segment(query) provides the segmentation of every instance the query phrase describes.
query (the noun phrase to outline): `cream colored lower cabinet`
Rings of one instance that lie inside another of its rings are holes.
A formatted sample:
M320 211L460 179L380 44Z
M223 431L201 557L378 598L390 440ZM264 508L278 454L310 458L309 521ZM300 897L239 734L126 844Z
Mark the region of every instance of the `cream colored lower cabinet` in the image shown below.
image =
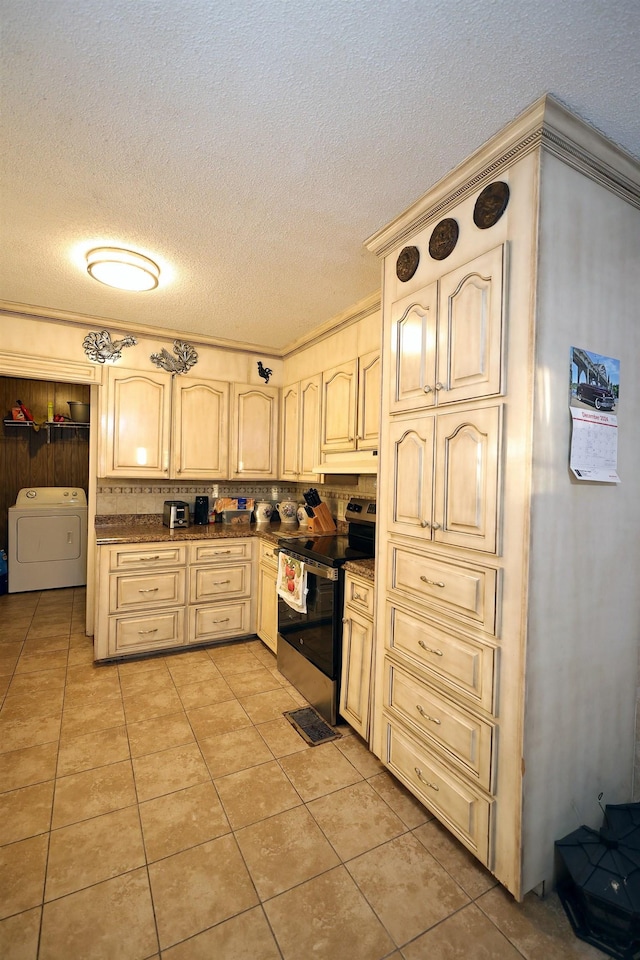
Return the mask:
M253 540L247 538L215 541L193 541L176 544L153 543L147 544L106 545L98 547L96 620L94 635L95 660L100 660L223 640L252 634L255 614L251 593L253 572Z
M257 621L256 633L265 644L273 653L277 653L277 627L278 611L276 587L277 579L277 561L273 544L266 541L259 541L259 547Z
M345 592L342 643L342 662L339 713L366 741L369 736L371 679L372 669L374 584L347 572L345 576Z

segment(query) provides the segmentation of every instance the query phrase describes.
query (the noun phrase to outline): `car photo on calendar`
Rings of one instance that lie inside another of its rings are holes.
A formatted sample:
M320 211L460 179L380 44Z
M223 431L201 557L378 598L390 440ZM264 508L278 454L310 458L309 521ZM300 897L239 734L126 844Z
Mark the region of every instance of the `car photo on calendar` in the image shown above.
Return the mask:
M572 347L570 361L570 405L605 413L619 413L619 399L620 361L583 348Z

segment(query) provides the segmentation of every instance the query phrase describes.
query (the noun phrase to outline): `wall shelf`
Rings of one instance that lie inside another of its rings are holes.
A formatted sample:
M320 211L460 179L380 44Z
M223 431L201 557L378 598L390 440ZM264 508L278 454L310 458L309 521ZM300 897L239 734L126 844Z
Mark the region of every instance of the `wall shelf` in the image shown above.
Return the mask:
M47 443L51 443L51 432L57 430L65 431L71 429L75 430L77 435L78 429L83 433L88 432L90 424L72 421L54 422L56 421L48 421L38 424L33 421L21 420L14 420L10 418L4 418L3 423L5 427L33 429L36 433L41 429L46 429Z

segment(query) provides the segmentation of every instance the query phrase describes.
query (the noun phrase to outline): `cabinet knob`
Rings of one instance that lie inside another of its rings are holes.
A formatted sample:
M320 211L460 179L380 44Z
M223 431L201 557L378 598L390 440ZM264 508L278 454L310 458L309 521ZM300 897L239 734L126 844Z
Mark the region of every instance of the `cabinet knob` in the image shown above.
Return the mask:
M342 623L345 624L349 623L348 622L348 618L343 617L342 619Z
M421 522L421 526L422 528L426 528L430 526L430 521L426 520L422 520Z
M444 388L444 386L439 380L435 385L435 390L438 391L439 391Z
M417 776L420 781L425 785L437 792L439 791L439 787L435 784L425 779L420 768L416 767L414 769Z
M431 523L431 525L432 529L436 530L441 528L441 524L435 521Z
M423 387L423 390L425 394L432 392L432 388L429 384L425 384Z
M428 585L437 586L435 587L444 588L446 584L442 581L434 581L430 579L423 575L421 575L420 578L421 581Z

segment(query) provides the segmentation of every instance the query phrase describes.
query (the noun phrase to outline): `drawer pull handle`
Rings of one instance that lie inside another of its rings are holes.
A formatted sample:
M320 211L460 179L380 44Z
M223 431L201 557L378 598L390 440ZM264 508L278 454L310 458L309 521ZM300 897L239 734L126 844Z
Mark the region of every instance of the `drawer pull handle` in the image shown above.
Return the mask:
M142 593L153 592L157 592L159 588L157 587L153 587L155 588L140 588L138 592Z
M418 643L426 652L433 654L437 656L443 656L443 652L439 649L431 648L422 640L419 640Z
M150 556L140 557L139 560L141 562L145 562L157 560L161 559L160 555L153 555L155 556Z
M225 550L221 550L213 551L213 554L217 556L218 555L224 555L231 554L232 551L229 549Z
M427 780L423 777L422 772L419 767L415 767L415 772L419 780L425 785L431 788L438 793L439 787L435 784Z
M227 580L215 581L214 580L213 585L222 585L231 583L230 579L225 579Z
M422 706L418 704L416 705L416 709L422 717L425 720L433 722L438 725L442 724L440 720L427 714Z
M439 587L440 588L445 588L445 583L441 581L434 581L430 579L423 575L421 575L420 580L426 584Z
M212 623L216 624L221 623L225 623L229 621L229 618L224 618L222 619L217 619L212 621Z
M142 630L138 631L138 634L142 636L142 635L146 635L151 634L158 632L158 628L152 628L154 629Z

